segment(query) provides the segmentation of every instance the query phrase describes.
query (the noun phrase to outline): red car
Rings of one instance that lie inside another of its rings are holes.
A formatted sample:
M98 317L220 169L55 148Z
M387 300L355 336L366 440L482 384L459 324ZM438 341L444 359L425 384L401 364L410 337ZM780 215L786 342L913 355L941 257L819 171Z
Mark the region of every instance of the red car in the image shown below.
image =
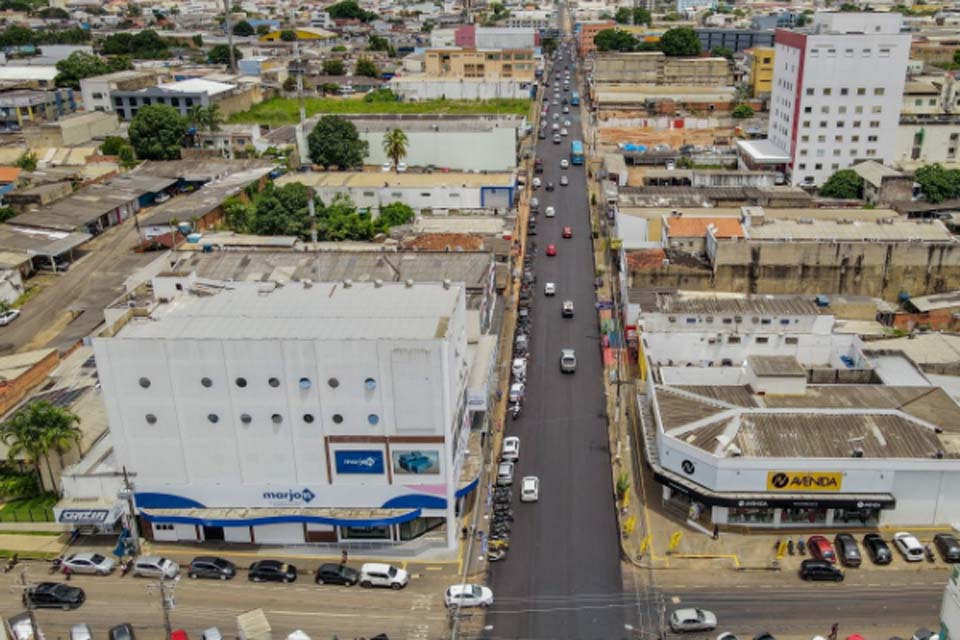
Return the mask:
M572 228L568 226L567 227L563 227L562 233L562 237L566 239L572 238L573 234Z
M814 535L809 538L808 543L809 549L812 557L822 560L831 564L836 564L837 557L833 547L829 540L823 536L819 535Z
M546 255L549 256L556 256L557 254L557 249L555 245L551 244L547 246L546 251Z

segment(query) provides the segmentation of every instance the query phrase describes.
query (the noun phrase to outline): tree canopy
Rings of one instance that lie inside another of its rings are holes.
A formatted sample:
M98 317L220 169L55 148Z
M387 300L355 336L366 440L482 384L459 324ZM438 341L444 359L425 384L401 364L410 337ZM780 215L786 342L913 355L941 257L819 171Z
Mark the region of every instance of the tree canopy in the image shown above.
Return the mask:
M350 121L340 116L322 116L308 136L308 142L310 158L315 163L329 167L335 166L341 169L347 169L362 165L368 150L368 143L360 139L356 126Z
M914 179L919 184L927 202L938 203L948 199L960 197L960 169L946 169L939 162L916 169Z
M325 8L328 14L333 19L355 19L364 22L370 22L378 18L376 13L364 10L359 5L355 0L343 0Z
M370 58L364 57L360 57L357 61L354 71L355 75L376 78L380 75L376 65Z
M627 52L635 51L638 45L638 39L631 34L621 29L610 28L599 31L594 38L594 42L600 52L612 51Z
M136 59L162 59L170 56L168 45L166 41L158 35L156 31L150 30L144 30L134 34L125 32L113 34L106 37L101 44L100 51L104 55L129 55Z
M660 49L666 56L697 56L701 53L702 45L697 33L691 28L687 27L681 27L667 30L660 38Z
M248 37L254 35L256 32L253 26L247 20L242 20L233 25L233 35L243 37Z
M162 104L155 104L141 107L130 123L128 134L132 145L138 157L144 160L174 160L180 158L180 148L187 130L187 122L175 108Z
M719 46L711 49L710 54L715 57L722 57L732 61L735 53L734 50L728 47Z
M45 401L33 401L21 408L11 417L0 425L0 438L8 447L8 458L14 460L23 457L34 467L40 486L45 486L40 467L40 460L46 460L49 478L53 484L52 489L57 491L48 456L52 451L63 455L80 441L82 434L78 426L80 417L70 411Z
M828 178L828 180L819 188L819 195L827 197L846 199L856 199L862 197L862 180L858 174L851 169L844 169L836 172Z
M69 87L75 89L80 89L80 80L90 77L133 68L132 61L128 56L115 56L107 59L82 51L75 51L66 58L57 62L56 67L58 73L55 79L55 84L59 87Z
M207 55L207 59L210 64L229 64L230 60L229 55L229 45L225 44L218 44L211 48ZM234 57L238 62L243 56L238 47L234 46Z
M343 61L338 59L327 59L323 61L322 66L324 74L336 76L344 75L346 71L345 66Z
M640 7L631 8L627 7L620 7L613 16L614 20L619 24L652 25L652 15L648 10Z
M740 104L734 108L731 114L733 118L738 119L744 119L753 117L755 113L754 109L750 105L744 104Z
M90 31L79 28L35 30L17 25L12 25L0 32L0 47L13 47L27 45L58 44L84 44L90 41Z
M391 161L396 171L399 171L399 163L407 154L409 143L408 137L400 128L395 128L385 133L382 142L382 147L385 154Z

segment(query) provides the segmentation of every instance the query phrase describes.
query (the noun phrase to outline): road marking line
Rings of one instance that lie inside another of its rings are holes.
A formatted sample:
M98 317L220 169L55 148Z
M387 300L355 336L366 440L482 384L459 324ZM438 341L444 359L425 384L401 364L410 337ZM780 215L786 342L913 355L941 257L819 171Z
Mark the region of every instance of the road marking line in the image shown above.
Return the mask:
M441 571L445 568L444 567L436 566L429 566L425 567L425 570L430 571Z

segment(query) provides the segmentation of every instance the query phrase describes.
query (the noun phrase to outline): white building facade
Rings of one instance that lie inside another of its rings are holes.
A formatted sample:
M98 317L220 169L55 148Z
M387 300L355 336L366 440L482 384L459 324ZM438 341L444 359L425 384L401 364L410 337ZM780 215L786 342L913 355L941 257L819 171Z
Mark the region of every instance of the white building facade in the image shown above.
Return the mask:
M192 274L166 273L153 279L157 301L148 318L132 318L113 336L93 340L116 457L134 476L136 509L144 536L157 540L291 544L368 542L403 543L445 526L442 545L455 546L458 503L477 483L460 482L470 429L465 397L468 375L464 289L453 284L231 283L197 280Z
M874 160L887 164L895 159L898 125L910 45L910 35L900 33L901 14L819 13L814 18L814 30L810 34L777 29L775 40L775 66L768 133L770 143L790 157L788 168L792 184L820 185L837 170L847 168L859 160Z

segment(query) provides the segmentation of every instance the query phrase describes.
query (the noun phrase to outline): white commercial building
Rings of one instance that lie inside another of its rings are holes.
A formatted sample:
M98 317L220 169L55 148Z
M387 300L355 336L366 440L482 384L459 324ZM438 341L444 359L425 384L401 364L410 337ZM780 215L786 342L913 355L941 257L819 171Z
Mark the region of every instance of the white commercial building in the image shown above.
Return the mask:
M834 318L828 308L802 297L723 295L691 292L665 293L650 291L642 302L637 322L646 389L640 398L648 461L661 485L665 509L707 530L718 524L759 528L917 526L943 525L960 521L960 496L955 489L960 478L960 406L906 355L889 349L873 350L854 335L833 333Z
M475 32L475 41L474 46L479 49L534 49L537 45L536 33L534 29L529 27L476 27Z
M504 24L509 28L531 28L538 31L546 30L556 27L556 22L554 16L554 12L550 10L541 10L523 10L511 11Z
M133 475L136 510L145 536L156 540L291 544L356 541L398 543L438 530L444 533L435 543L451 549L456 544L458 503L476 486L476 470L464 469L471 433L467 397L469 371L464 287L452 283L230 282L198 279L193 273L167 272L153 278L154 300L113 324L113 335L93 340L116 460Z
M404 100L416 101L440 99L459 100L531 99L534 83L513 79L449 78L438 78L424 74L412 74L390 78L389 88Z
M743 141L738 144L750 167L767 164L785 164L792 184L820 185L835 172L862 160L874 160L888 165L895 158L898 124L910 46L910 34L900 32L902 17L896 13L840 13L820 12L814 16L814 28L811 33L777 30L775 38L775 64L767 141Z

